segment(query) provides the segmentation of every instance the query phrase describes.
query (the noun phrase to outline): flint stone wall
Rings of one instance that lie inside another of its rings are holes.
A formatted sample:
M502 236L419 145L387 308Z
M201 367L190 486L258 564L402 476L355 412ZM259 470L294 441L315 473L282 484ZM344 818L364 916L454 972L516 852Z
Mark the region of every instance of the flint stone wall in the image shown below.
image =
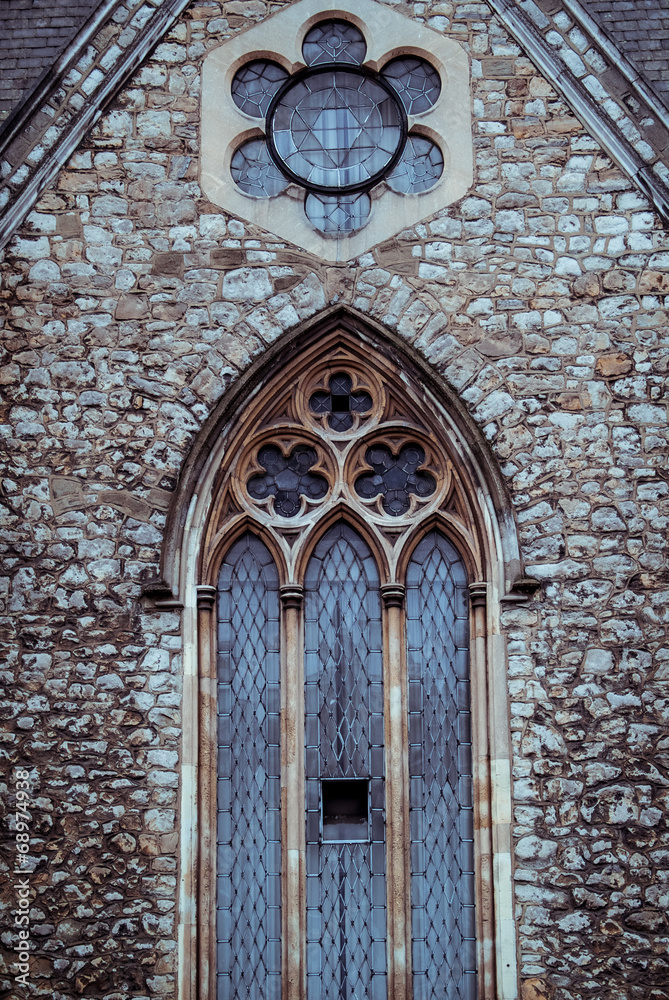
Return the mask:
M483 2L395 5L398 10L456 38L471 53L476 181L467 198L346 266L328 266L212 207L198 186L199 83L202 58L210 48L280 6L259 0L195 3L99 122L5 253L2 261L4 426L2 593L7 662L3 679L15 692L4 708L10 761L34 769L38 797L33 818L33 981L37 997L175 997L181 670L179 615L142 608L141 582L156 575L167 506L195 433L230 385L281 334L335 302L348 304L404 337L460 393L495 452L513 500L527 571L543 582L535 601L505 612L514 761L516 891L523 1000L666 998L668 945L669 655L665 549L669 510L666 395L669 239L643 200L534 69ZM6 908L4 942L13 919Z

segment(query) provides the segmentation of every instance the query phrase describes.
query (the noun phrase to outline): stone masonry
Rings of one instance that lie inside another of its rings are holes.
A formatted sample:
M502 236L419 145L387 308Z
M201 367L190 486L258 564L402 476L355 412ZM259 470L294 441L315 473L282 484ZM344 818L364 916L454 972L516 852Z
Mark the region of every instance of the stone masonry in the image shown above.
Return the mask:
M3 518L2 593L7 659L2 678L15 692L5 704L4 752L12 764L33 770L38 798L31 829L34 953L31 997L175 998L181 651L179 612L150 610L141 600L142 583L156 576L167 507L194 436L230 385L283 333L338 302L373 318L406 339L463 398L496 455L513 502L527 573L543 583L533 600L504 612L514 764L516 898L523 1000L666 1000L669 996L669 829L669 640L667 419L669 236L649 207L526 58L485 1L395 4L396 9L459 41L471 56L476 180L463 200L358 259L333 267L223 213L205 200L198 183L200 67L207 50L282 6L262 0L193 3L106 112L39 203L2 257ZM7 949L1 987L13 996ZM1 942L10 949L8 907Z

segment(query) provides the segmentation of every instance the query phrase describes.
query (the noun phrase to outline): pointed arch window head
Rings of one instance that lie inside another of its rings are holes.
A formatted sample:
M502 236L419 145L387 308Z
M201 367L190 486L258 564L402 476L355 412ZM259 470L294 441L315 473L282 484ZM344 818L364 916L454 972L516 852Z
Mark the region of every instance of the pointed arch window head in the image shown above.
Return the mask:
M494 948L488 902L492 890L486 768L486 694L490 678L471 670L470 635L484 635L485 607L469 600L471 583L479 598L485 590L483 518L474 516L475 489L443 423L442 411L412 370L398 368L394 357L336 327L293 358L252 397L224 444L201 562L218 591L210 668L217 694L215 718L208 724L209 696L204 700L202 732L214 732L217 754L211 849L205 835L201 848L204 883L212 872L216 891L202 897L216 931L206 962L216 972L197 1000L325 1000L343 996L368 1000L471 1000L492 993Z

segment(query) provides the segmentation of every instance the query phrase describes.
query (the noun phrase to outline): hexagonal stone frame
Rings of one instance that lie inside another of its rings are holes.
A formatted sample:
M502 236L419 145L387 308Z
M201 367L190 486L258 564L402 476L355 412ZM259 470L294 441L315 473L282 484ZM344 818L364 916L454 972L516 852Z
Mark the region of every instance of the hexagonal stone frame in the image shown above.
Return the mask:
M465 195L473 182L473 154L468 55L456 41L446 38L392 10L368 0L341 0L334 11L320 0L300 0L211 51L204 60L202 90L202 148L200 182L205 195L215 205L326 260L347 261L443 209ZM235 149L246 139L264 135L260 120L242 113L232 101L231 84L237 69L252 59L272 59L292 74L304 68L302 42L310 27L327 16L349 20L363 32L367 46L365 65L378 71L392 59L405 55L426 58L439 72L443 89L434 107L427 113L409 117L409 130L437 141L444 155L444 172L432 189L418 194L396 194L381 184L371 190L372 208L369 220L360 231L335 237L324 236L313 228L304 211L305 190L292 183L285 192L270 198L256 198L238 190L230 174L230 162Z

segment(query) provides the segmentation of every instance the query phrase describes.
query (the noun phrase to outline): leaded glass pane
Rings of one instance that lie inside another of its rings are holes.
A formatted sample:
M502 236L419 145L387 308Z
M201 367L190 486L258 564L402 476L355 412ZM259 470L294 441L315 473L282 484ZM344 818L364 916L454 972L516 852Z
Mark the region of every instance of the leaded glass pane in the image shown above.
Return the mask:
M217 1000L281 1000L281 938L280 689L278 572L269 552L256 537L248 533L233 546L221 569L218 588L218 657L217 933Z
M329 427L336 431L345 432L353 427L353 413L364 413L370 410L373 404L372 397L364 390L352 392L353 383L351 377L344 372L337 372L332 375L329 381L328 391L319 391L313 394L310 400L311 410L316 413L327 413Z
M412 135L408 139L402 156L387 178L388 187L399 193L418 193L431 189L443 172L444 163L443 156L438 146L430 140L422 137Z
M303 56L307 65L311 66L335 62L361 65L365 58L366 52L366 45L362 33L351 23L339 20L331 20L317 25L308 32L303 43Z
M257 118L264 118L273 96L288 77L288 73L277 64L266 60L256 60L246 64L238 70L233 79L231 87L232 96L235 103L244 113Z
M417 444L410 444L403 446L395 456L385 444L375 444L365 452L365 462L372 467L373 473L364 473L355 480L355 489L358 495L365 499L372 499L378 495L382 495L382 505L385 512L392 516L401 516L409 510L411 494L425 499L436 491L436 481L433 475L420 469L425 461L425 451Z
M389 62L380 73L397 91L408 114L415 115L423 113L433 107L439 97L441 89L441 81L438 73L427 61L418 57L400 57Z
M231 174L233 179L242 191L257 197L270 197L280 193L286 189L288 182L272 160L265 140L256 138L243 143L234 153L231 160Z
M270 496L274 496L274 512L281 516L290 518L298 515L301 509L301 495L312 501L322 499L328 491L327 480L322 476L308 471L319 461L316 450L306 445L297 445L286 458L278 447L273 445L265 445L258 451L258 462L266 470L264 474L253 475L248 481L247 488L250 496L257 500L263 500Z
M404 138L405 130L404 112L392 88L386 87L363 72L352 69L324 69L296 81L283 95L270 114L268 131L276 155L288 172L305 185L341 191L373 183L393 161Z
M371 200L368 194L364 192L356 195L337 194L331 195L312 193L308 194L305 201L305 213L316 229L327 235L336 235L350 233L362 228L367 221L371 210Z
M474 1000L476 993L472 772L470 687L468 657L468 597L465 567L453 546L438 532L431 532L417 547L407 570L407 628L409 703L412 949L414 1000Z
M305 583L305 716L307 840L307 1000L386 1000L386 900L385 871L383 671L381 616L378 571L366 543L349 527L339 523L320 540L309 563ZM333 831L325 829L332 811L344 814L333 817L339 825ZM328 805L337 796L348 801L350 807ZM323 786L336 781L342 782L336 794Z

